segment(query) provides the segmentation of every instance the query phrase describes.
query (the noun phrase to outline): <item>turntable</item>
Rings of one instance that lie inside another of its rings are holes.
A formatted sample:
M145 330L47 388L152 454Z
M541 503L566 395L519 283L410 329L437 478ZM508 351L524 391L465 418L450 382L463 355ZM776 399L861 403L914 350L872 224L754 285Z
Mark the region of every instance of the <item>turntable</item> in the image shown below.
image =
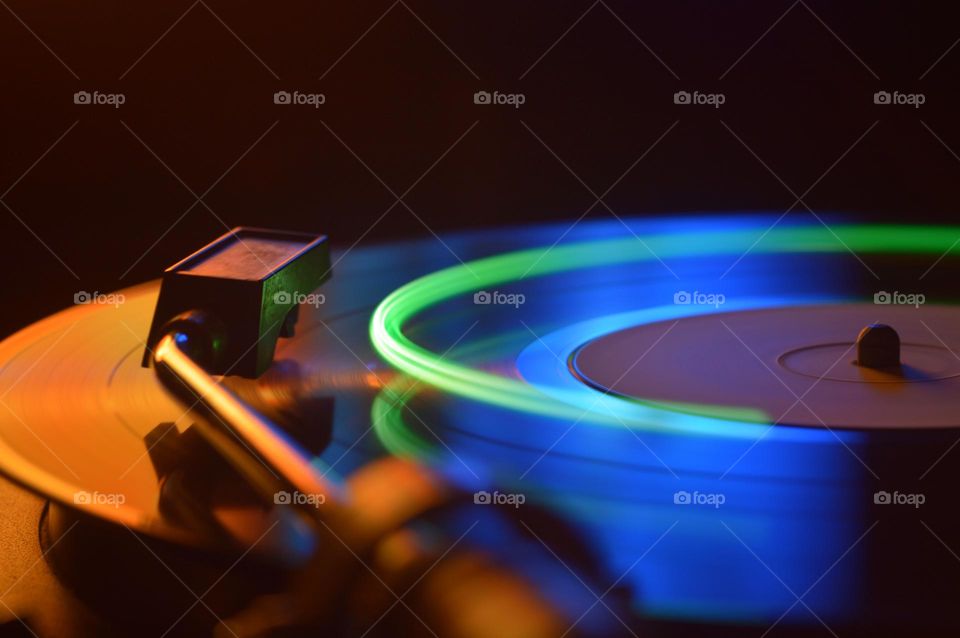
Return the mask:
M954 635L960 627L954 605L960 580L960 517L956 515L960 430L960 322L956 227L856 224L787 224L761 215L544 226L468 232L444 238L329 251L326 237L238 228L170 268L161 280L93 297L24 329L0 345L0 471L20 487L3 485L8 509L0 612L10 635L439 636Z

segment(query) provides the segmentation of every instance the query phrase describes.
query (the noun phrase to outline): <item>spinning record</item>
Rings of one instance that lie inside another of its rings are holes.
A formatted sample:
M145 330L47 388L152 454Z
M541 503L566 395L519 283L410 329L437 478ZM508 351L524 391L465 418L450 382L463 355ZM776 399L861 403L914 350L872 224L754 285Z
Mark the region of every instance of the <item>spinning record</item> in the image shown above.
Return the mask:
M392 454L422 460L463 486L497 485L496 492L476 491L476 505L515 508L522 521L527 504L549 507L581 530L640 618L669 633L708 623L736 628L859 626L900 626L908 620L932 631L955 630L953 558L944 546L960 539L953 489L960 466L951 451L960 434L960 327L954 251L960 228L839 223L799 225L759 216L596 223L465 233L443 239L358 248L332 254L335 277L302 305L295 336L279 340L272 367L256 381L227 376L222 381L252 406L280 421L293 412L311 416L313 432L328 431L330 440L317 443L314 465L336 483L372 459ZM220 535L214 537L174 506L159 475L165 435L177 439L193 421L141 362L159 287L155 282L117 292L114 305L80 305L43 320L0 343L0 393L8 409L0 414L0 470L60 505L151 535L196 547L222 546L224 533L241 548L273 524L287 531L257 550L267 561L290 561L310 551L295 521L234 502L211 513ZM478 542L498 544L492 532Z

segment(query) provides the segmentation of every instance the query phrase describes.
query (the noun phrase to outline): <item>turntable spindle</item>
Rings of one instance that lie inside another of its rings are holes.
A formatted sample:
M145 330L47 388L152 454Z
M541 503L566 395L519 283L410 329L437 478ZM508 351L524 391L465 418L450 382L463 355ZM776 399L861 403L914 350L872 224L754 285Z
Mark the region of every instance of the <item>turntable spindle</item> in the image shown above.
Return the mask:
M887 368L899 366L901 362L900 355L900 339L898 333L889 325L876 323L864 327L858 335L856 342L856 349L857 353L856 364L864 367L875 368Z

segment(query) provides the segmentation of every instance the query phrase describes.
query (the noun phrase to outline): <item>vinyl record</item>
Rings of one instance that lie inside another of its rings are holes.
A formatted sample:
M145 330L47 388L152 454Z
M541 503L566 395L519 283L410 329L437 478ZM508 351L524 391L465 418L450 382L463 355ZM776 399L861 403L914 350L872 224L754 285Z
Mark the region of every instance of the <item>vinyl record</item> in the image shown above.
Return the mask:
M350 249L333 255L335 277L302 306L295 336L280 340L272 369L255 381L225 376L223 382L256 408L275 416L306 408L330 434L330 445L318 445L315 465L334 481L388 453L422 460L463 485L490 483L498 490L476 493L477 506L547 506L581 529L640 617L669 632L692 626L771 627L911 626L924 629L955 628L949 545L960 538L952 491L959 465L951 453L960 433L960 334L954 250L960 227L793 224L761 216L558 225L465 233L445 238ZM154 281L66 310L13 335L0 345L0 471L49 499L151 536L205 548L220 541L172 513L160 476L165 431L175 438L191 425L191 413L167 395L141 359L159 287ZM888 325L899 337L896 366L869 366L856 341L864 328ZM253 509L226 507L210 515L241 547L281 514L251 524ZM257 552L278 561L305 553L293 526Z

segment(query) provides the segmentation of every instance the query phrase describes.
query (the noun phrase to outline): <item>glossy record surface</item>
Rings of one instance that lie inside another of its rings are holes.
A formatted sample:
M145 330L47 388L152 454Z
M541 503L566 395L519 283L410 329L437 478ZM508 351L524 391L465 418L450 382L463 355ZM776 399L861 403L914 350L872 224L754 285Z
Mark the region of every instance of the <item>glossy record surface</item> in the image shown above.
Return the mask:
M493 481L500 489L555 508L582 527L608 568L631 590L636 609L647 618L703 622L771 623L820 624L795 594L829 624L855 623L874 607L899 620L921 617L934 624L949 622L947 589L922 575L934 569L949 577L948 553L916 519L877 522L888 513L874 506L873 493L923 473L931 494L954 477L950 456L935 464L956 436L948 428L919 437L775 426L755 404L707 415L644 406L600 393L573 376L565 362L585 343L619 329L718 311L716 307L672 304L677 291L723 293L727 310L869 301L880 285L917 277L960 236L956 229L909 233L890 244L890 234L860 233L856 250L883 281L879 284L844 247L817 228L785 226L779 240L763 249L763 236L773 217L633 221L629 232L619 223L583 223L562 239L560 256L576 254L579 242L619 242L644 259L623 260L608 252L560 270L483 280L451 290L434 288L428 304L420 304L392 328L442 364L504 380L510 389L500 397L436 389L473 378L434 379L392 372L369 342L370 318L379 302L405 284L449 265L472 277L460 261L553 244L568 225L469 233L444 238L361 248L334 255L334 276L323 289L325 303L303 307L296 337L279 343L275 366L259 381L226 380L253 404L267 411L320 396L334 399L333 443L317 458L317 468L335 478L382 453L419 457L468 485ZM71 504L77 490L126 496L121 505L75 504L148 533L203 542L159 514L157 480L142 437L162 421L189 426L189 414L165 395L139 358L157 292L155 283L125 290L122 305L72 307L0 343L0 441L3 472L44 495ZM948 285L954 260L948 256L926 282L929 301L948 305L955 300ZM928 507L923 518L948 543L959 536L949 515ZM723 495L719 507L682 503L699 497ZM906 543L915 553L891 559L895 543ZM789 250L789 232L805 239L798 251ZM513 406L514 388L535 404ZM889 598L901 600L898 608L881 604ZM492 304L473 296L490 292ZM760 249L742 250L758 239Z

